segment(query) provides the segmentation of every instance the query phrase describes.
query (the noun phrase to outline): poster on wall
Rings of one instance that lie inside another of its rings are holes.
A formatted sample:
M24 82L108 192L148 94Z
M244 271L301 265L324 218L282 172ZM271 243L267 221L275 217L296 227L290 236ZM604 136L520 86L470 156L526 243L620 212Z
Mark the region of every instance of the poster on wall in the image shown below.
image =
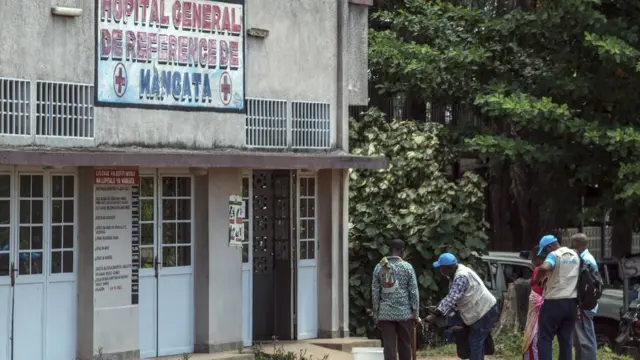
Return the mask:
M96 169L94 175L94 299L96 308L107 308L134 305L138 304L139 288L139 281L138 276L140 257L139 241L139 174L137 169Z
M243 220L245 216L245 203L241 195L231 195L229 198L229 245L232 246L242 247L242 243L244 239L244 227Z
M244 0L96 0L96 70L95 83L96 106L113 106L243 112L245 93L244 50Z

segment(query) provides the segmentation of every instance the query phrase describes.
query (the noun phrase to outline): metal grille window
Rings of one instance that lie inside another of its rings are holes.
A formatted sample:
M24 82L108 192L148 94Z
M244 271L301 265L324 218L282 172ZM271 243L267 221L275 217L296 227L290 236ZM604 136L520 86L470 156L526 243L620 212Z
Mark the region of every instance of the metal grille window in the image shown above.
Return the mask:
M10 240L11 216L11 176L4 174L0 176L0 276L6 276L10 275L10 253L11 249Z
M155 199L155 177L141 177L140 206L140 232L141 242L140 246L141 254L140 268L152 268L154 265L154 256L155 216L155 210L156 206Z
M43 273L43 261L42 257L43 253L43 238L44 216L43 206L44 204L44 179L43 175L19 175L19 247L18 251L19 259L19 275L34 275Z
M21 135L30 135L30 131L31 119L30 114L31 90L29 81L0 78L0 134Z
M315 250L316 230L315 195L316 181L314 177L307 177L301 176L299 180L300 182L299 196L300 246L300 259L304 260L315 259Z
M74 257L74 220L75 179L73 175L52 175L51 197L51 274L64 273L73 273Z
M295 148L302 148L325 149L330 147L331 127L330 104L326 103L308 102L292 102L292 138L293 142L292 146Z
M81 138L92 138L94 135L94 123L93 86L89 85L53 82L37 82L36 131L36 135Z
M191 265L192 222L191 209L192 200L191 183L191 178L181 176L175 177L162 177L161 201L162 211L162 265L165 267L178 267Z
M287 117L287 102L283 100L251 99L246 99L247 108L246 125L246 141L248 146L267 148L286 148L288 144L287 137L288 124Z

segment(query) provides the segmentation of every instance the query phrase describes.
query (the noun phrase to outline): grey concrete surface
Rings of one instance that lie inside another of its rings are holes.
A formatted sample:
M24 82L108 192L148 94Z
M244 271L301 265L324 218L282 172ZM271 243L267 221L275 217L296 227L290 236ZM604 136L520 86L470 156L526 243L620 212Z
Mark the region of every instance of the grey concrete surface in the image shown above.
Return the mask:
M350 5L348 41L348 84L341 83L337 76L338 40L337 0L246 0L246 28L256 27L269 30L269 36L265 39L246 37L245 75L246 79L246 97L331 103L332 122L338 113L337 90L340 85L351 90L345 96L354 95L353 100L360 104L366 97L366 38L367 9ZM51 16L52 2L25 0L21 1L3 1L0 5L0 23L0 77L32 80L31 97L35 101L36 93L35 81L56 81L87 84L94 84L96 38L95 33L95 0L56 0L55 5L77 7L84 11L77 19ZM125 108L95 107L95 140L91 146L103 144L206 148L225 146L245 146L245 118L243 114L233 113L192 112Z

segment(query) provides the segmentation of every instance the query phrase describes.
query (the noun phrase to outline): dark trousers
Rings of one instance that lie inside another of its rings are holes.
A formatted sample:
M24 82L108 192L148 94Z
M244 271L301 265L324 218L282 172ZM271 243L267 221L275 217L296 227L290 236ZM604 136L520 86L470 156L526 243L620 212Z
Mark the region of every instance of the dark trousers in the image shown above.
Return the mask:
M412 335L414 320L399 321L379 321L378 326L381 332L384 350L384 359L387 360L400 360L411 360L412 356Z
M468 338L469 342L470 360L480 360L484 359L485 351L485 343L491 332L499 315L497 305L494 305L485 315L473 324L469 325L469 333Z
M498 318L499 314L497 306L494 306L491 310L475 323L469 326L464 323L458 314L448 317L448 325L458 328L454 332L457 354L460 359L484 359L484 355L494 355L495 351L495 345L491 333L494 325ZM478 341L483 341L481 350L477 345ZM472 344L474 344L473 354L471 351ZM472 326L476 330L472 332Z
M577 316L578 307L577 299L565 299L549 300L545 299L540 309L538 321L538 350L539 360L552 360L552 343L555 336L558 336L559 350L559 360L572 360L572 338Z

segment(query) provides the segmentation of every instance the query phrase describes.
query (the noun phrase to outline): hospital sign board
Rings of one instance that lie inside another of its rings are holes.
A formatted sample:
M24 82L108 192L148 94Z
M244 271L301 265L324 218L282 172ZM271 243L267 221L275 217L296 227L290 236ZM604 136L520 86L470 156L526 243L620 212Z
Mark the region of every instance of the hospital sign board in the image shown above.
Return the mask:
M113 106L155 108L173 108L185 110L244 111L245 82L244 65L244 0L192 0L96 0L96 103L100 106Z

